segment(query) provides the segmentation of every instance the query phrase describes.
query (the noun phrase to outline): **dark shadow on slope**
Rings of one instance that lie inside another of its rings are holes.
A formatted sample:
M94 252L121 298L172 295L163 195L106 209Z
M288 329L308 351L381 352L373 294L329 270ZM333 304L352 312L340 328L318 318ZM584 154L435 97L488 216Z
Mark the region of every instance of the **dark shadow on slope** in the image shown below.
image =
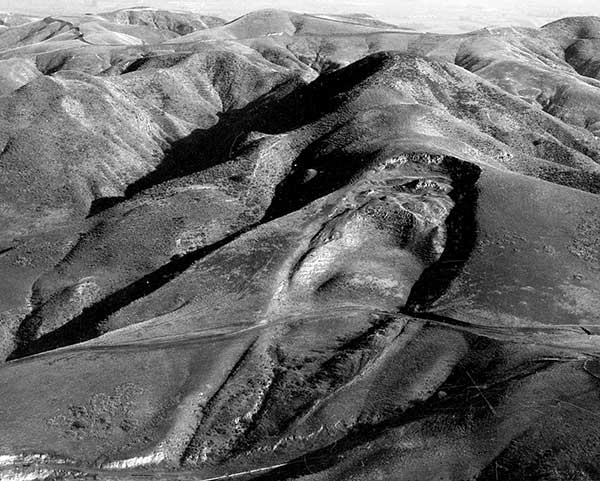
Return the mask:
M299 85L299 79L293 79L240 109L221 113L218 124L208 129L197 129L187 137L173 143L162 161L156 169L132 184L126 190L126 197L130 198L140 192L161 183L207 169L230 159L237 143L248 133L254 131L269 134L279 134L291 131L318 119L326 113L333 111L346 100L342 94L366 79L381 68L388 56L383 54L368 57L344 69L320 77L310 84Z
M349 154L337 151L325 156L319 156L319 151L322 146L320 142L315 142L298 156L295 168L276 188L272 202L263 219L266 222L299 209L319 198L329 194L345 186L360 174L363 170L367 169L380 154L379 152ZM307 173L315 172L315 176L307 180Z
M453 189L450 195L455 204L446 220L447 234L446 244L440 259L425 270L413 287L406 304L402 311L410 315L426 311L434 302L445 294L453 281L459 274L470 257L476 245L478 230L476 213L478 201L478 191L476 184L481 174L481 169L476 165L454 159L457 161L450 165L453 182Z
M295 87L287 84L240 109L219 113L219 123L208 129L196 129L188 136L172 143L160 164L152 171L128 186L125 192L125 197L130 198L142 191L165 182L201 171L230 160L236 143L248 133L252 131L260 131L262 124L269 122L274 102L286 93L285 89Z
M103 197L93 200L90 206L89 211L87 218L92 217L118 204L126 199L126 197L120 196L115 196L113 197Z
M275 134L293 130L317 120L327 114L333 112L346 102L352 100L353 94L352 90L385 68L389 61L400 55L405 56L408 55L391 52L380 52L363 58L343 68L330 72L324 73L311 83L298 89L282 99L271 113L273 117L269 123L262 125L265 133Z
M219 122L208 129L196 129L189 135L173 142L165 152L162 160L155 169L128 186L123 197L113 197L108 200L98 199L92 203L88 217L96 215L123 201L128 200L143 191L168 181L179 178L208 169L231 159L236 144L245 137L247 133L254 131L260 131L262 125L270 123L274 106L279 100L298 88L298 79L293 79L277 87L269 93L252 102L242 109L233 110L219 114Z
M102 327L108 317L129 304L154 292L178 276L194 263L233 241L256 226L252 225L213 244L181 256L172 258L170 262L96 303L86 308L77 316L63 326L36 339L34 337L42 321L36 310L22 321L16 335L17 347L6 360L9 361L89 340L103 334Z
M2 248L0 250L0 256L2 256L12 251L17 247L14 246L10 246L12 247Z
M204 130L196 130L187 137L174 142L166 153L161 163L152 171L128 186L125 192L125 198L130 198L143 191L159 184L197 172L202 171L229 160L229 152L237 137L241 136L250 129L251 121L240 118L245 114L241 112L222 114L218 123L210 129Z

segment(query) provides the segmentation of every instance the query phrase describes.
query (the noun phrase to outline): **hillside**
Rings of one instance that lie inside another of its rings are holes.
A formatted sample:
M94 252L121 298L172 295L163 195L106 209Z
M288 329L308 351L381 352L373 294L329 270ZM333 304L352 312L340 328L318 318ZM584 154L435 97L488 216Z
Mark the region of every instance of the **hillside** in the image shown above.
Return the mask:
M255 480L591 480L600 476L597 454L600 364L600 83L596 47L600 18L574 16L539 28L491 27L461 35L428 34L382 22L368 16L312 15L274 9L257 11L228 22L211 16L134 7L113 12L6 22L0 33L0 430L0 479L225 479L228 475Z

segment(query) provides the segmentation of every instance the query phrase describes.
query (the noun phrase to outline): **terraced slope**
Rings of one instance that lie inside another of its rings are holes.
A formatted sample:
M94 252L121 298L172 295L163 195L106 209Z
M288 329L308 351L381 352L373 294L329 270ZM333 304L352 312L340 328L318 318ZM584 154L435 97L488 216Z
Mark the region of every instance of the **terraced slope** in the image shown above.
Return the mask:
M569 52L573 36L593 31L595 19L570 19L538 29L487 29L462 36L421 35L362 17L311 16L273 10L256 12L226 24L168 12L135 9L76 19L48 19L5 29L2 74L1 232L0 353L0 479L224 479L228 476L265 480L430 479L523 480L595 479L598 475L597 444L600 278L600 146L596 101L600 84ZM113 45L99 45L88 35L118 35Z

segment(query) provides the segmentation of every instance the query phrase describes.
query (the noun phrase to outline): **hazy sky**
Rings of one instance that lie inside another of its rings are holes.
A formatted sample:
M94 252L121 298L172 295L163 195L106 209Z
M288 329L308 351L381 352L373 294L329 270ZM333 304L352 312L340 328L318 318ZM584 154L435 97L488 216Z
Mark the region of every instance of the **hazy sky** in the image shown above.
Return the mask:
M229 19L251 10L262 8L278 8L319 13L368 13L383 19L400 23L422 24L427 26L464 24L464 28L478 24L512 23L526 25L539 25L556 18L573 15L600 15L600 0L361 0L183 0L0 0L0 11L9 11L28 12L39 14L60 14L102 11L136 5L190 10L210 14L216 14Z

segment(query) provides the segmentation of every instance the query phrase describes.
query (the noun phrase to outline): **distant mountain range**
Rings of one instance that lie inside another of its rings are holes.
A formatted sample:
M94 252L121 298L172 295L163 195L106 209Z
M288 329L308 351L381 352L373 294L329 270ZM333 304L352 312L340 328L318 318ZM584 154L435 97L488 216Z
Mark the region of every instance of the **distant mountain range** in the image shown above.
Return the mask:
M399 2L379 1L361 1L347 0L342 2L307 0L300 3L285 0L277 3L277 8L313 12L343 14L356 13L369 13L388 22L396 23L426 31L433 31L443 33L459 33L491 25L516 25L530 27L536 27L562 17L576 15L595 15L600 13L594 0L574 0L567 3L550 0L529 0L525 2L514 0L506 0L502 2L475 2L471 0L449 0L445 1L403 0ZM57 0L50 2L43 0L0 0L0 11L6 11L42 15L94 13L113 10L134 5L174 10L187 10L198 13L223 17L230 20L253 10L273 7L273 4L263 0L250 0L246 2L233 2L210 0L140 0L136 1L112 0Z

